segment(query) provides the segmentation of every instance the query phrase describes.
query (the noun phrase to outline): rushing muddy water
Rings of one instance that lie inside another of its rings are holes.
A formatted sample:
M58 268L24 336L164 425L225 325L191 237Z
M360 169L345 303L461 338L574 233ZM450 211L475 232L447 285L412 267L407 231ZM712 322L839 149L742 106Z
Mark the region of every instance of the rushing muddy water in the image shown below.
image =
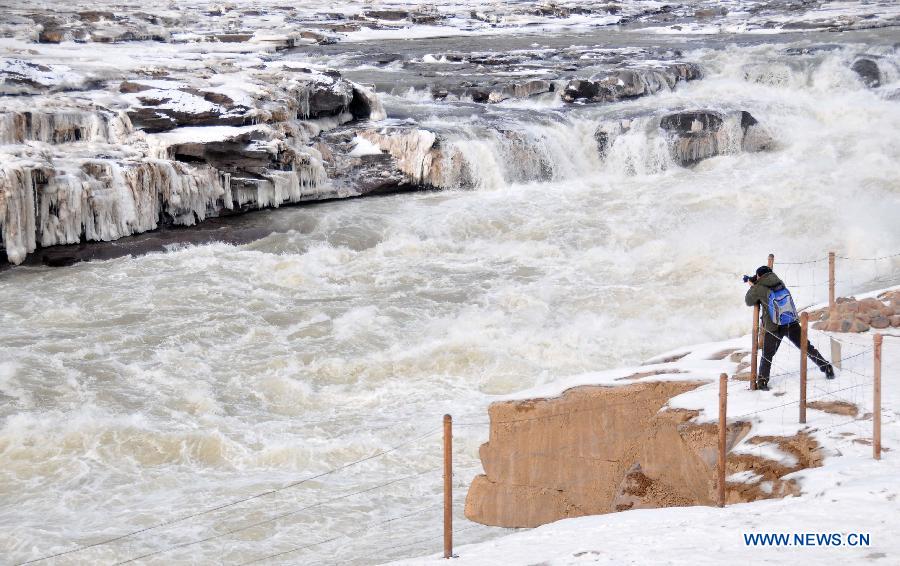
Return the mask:
M684 57L703 65L705 79L634 101L563 111L552 96L477 109L470 103L436 103L415 90L381 94L389 115L441 130L471 165L472 189L396 195L289 208L234 219L239 226L271 228L276 233L246 245L213 244L55 269L23 266L0 273L0 462L0 561L13 563L101 541L298 481L397 446L395 451L282 491L56 559L59 564L111 563L211 537L143 559L147 564L239 563L343 536L275 559L287 564L373 563L440 550L440 418L449 412L462 423L482 423L491 398L569 374L633 363L669 348L746 333L750 320L739 276L764 262L769 251L789 260L823 257L830 248L849 256L871 257L900 252L900 105L892 35L885 33L836 49L789 56L785 43L707 46L692 40ZM662 112L697 108L749 111L776 140L771 151L721 155L688 168L676 165L641 118ZM460 511L466 485L479 468L475 457L488 427L474 424L456 428L457 544L505 532L466 523ZM896 283L900 262L839 263L839 293ZM822 265L782 270L800 305L825 299ZM849 67L860 51L880 56L886 85L867 89ZM596 125L632 116L638 125L617 139L604 160L596 152ZM529 160L484 129L489 122L516 130L542 151Z

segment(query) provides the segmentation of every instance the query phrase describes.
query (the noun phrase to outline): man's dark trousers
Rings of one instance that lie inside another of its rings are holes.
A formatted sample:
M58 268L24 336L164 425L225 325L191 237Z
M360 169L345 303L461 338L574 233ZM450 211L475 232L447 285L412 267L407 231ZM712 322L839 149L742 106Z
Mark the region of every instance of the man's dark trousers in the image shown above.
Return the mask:
M801 347L801 327L799 323L795 321L787 325L780 325L776 333L772 333L765 330L761 329L765 334L763 349L763 354L759 369L759 377L761 381L768 381L770 374L772 361L779 347L783 337L787 336L790 341L799 348ZM814 346L808 341L807 355L819 368L823 372L828 363L826 361Z

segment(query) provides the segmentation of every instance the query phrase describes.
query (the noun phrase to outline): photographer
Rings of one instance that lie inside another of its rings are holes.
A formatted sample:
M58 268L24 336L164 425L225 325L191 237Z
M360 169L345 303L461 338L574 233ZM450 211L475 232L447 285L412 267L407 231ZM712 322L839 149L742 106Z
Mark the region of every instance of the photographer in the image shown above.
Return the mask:
M744 275L744 281L752 285L746 294L745 301L748 306L761 305L762 327L765 333L762 360L760 364L757 380L757 388L761 390L769 390L768 384L772 361L784 335L800 349L801 330L796 310L789 292L780 279L768 266L760 266L753 277ZM828 380L835 377L833 366L825 360L812 344L808 342L807 355L825 375Z

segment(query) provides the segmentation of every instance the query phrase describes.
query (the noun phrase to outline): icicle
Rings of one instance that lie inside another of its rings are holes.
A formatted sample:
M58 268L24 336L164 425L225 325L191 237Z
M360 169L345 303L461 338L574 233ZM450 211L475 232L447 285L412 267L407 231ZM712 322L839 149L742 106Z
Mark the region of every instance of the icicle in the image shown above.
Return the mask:
M31 169L26 167L15 165L0 167L0 226L8 259L13 263L17 264L23 261L28 253L32 252L36 248L35 233L35 217L34 188Z

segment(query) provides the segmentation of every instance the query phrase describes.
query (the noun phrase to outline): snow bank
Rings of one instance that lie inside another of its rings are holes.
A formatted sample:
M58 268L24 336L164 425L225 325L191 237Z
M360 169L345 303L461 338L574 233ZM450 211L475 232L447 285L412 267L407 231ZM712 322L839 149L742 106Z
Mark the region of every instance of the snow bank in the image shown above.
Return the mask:
M893 521L898 515L900 459L896 451L900 445L900 350L900 337L889 334L884 338L882 369L882 442L885 449L879 462L872 459L872 334L835 336L843 342L843 368L835 381L828 381L811 366L808 398L854 403L860 407L859 417L834 414L808 408L806 426L798 423L799 388L797 374L798 350L785 342L775 357L771 392L750 392L747 381L729 380L729 421L750 421L754 428L731 453L749 453L789 463L790 457L771 443L750 443L754 436L790 436L804 430L818 442L825 455L824 465L790 474L803 488L800 496L724 507L693 507L638 510L564 520L481 543L456 548L454 564L488 565L601 563L605 564L652 563L664 555L670 563L719 564L733 562L779 563L797 559L812 564L832 564L838 561L859 561L898 556L900 543L893 534ZM658 356L649 365L581 375L521 392L510 399L556 396L578 385L611 385L662 379L705 378L708 384L673 398L668 407L700 411L696 422L717 421L718 372L736 373L744 349L751 338L699 345ZM745 543L745 533L838 533L845 544L841 546L756 546ZM445 564L440 555L401 561L394 564ZM634 373L665 369L684 372L670 375L652 375L621 381ZM870 546L848 546L848 534L868 534ZM732 484L759 480L750 470L729 476ZM832 337L827 333L811 332L811 342L821 344Z

